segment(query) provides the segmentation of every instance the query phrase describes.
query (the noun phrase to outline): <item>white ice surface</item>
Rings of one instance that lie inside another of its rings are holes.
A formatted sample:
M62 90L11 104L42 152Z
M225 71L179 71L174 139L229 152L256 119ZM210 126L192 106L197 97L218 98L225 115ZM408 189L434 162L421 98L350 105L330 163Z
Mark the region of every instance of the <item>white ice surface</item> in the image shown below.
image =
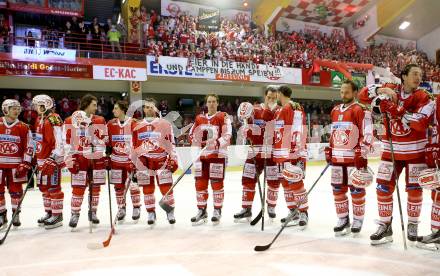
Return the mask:
M233 223L233 214L241 209L241 172L228 172L225 181L225 200L221 224L215 227L209 222L205 225L194 227L190 225L190 218L197 213L193 177L187 174L175 189L177 224L169 226L164 212L157 206L158 221L154 229L146 225L146 214L143 208L140 222L134 225L131 219L131 205L128 199L126 224L119 225L109 247L98 250L87 249L87 243L105 241L109 232L108 191L106 186L102 189L98 213L101 224L89 235L87 217L87 198L83 203L78 232L71 232L69 227L71 190L68 182L63 185L65 194L64 227L52 230L39 229L35 221L43 214L41 194L37 189L29 192L24 200L21 216L22 227L12 230L6 241L0 248L0 275L170 275L374 275L440 275L440 253L422 250L411 246L404 252L396 194L395 198L393 228L395 241L389 245L374 247L369 244L369 236L377 227L374 221L377 217L375 186L368 187L365 223L359 238L349 236L335 239L332 228L337 223L330 183L330 168L309 196L309 226L304 232L293 228L286 228L274 245L267 252L253 252L254 245L264 245L270 242L280 227L279 219L287 213L281 188L279 195L276 220L272 223L267 223L262 233L260 224L254 227ZM425 192L419 233L424 234L430 233L430 192ZM316 165L307 167L306 188L309 188L325 166ZM400 184L406 226L406 197L402 174ZM256 194L253 212L255 216L260 209L259 198ZM212 195L210 190L209 215L212 214ZM115 199L112 192L113 216L116 211ZM157 202L161 198L156 188ZM377 163L371 166L377 172Z

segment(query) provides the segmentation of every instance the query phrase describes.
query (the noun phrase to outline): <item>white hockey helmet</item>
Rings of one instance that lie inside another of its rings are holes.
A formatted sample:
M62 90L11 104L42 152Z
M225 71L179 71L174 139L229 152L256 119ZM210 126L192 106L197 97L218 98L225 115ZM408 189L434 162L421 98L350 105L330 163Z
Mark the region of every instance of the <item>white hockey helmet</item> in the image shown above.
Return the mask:
M54 106L52 98L50 96L43 94L35 96L32 100L32 104L37 108L41 107L39 106L44 106L46 111L50 109Z
M245 121L250 118L253 114L254 112L254 108L252 104L248 102L242 102L239 106L237 113L238 117L240 120L241 121Z
M2 110L4 115L8 115L10 106L11 107L18 107L20 108L20 112L21 114L22 108L20 102L14 99L6 99L2 104Z
M91 123L91 118L88 117L85 111L79 110L77 111L75 111L72 115L72 125L76 128L84 128L88 127Z

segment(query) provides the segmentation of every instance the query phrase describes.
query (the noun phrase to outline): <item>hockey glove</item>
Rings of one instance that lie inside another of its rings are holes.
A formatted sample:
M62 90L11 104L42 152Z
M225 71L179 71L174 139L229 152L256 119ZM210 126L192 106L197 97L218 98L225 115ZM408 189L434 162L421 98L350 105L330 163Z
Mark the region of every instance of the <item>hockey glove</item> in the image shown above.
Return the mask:
M32 169L32 168L31 164L27 162L20 163L15 173L15 177L18 178L22 178L27 176L28 171Z
M438 144L427 144L425 147L425 159L426 163L429 168L436 168L436 162L439 160L440 156L440 148Z
M355 148L355 156L354 161L356 169L360 170L366 168L368 164L368 160L362 155L362 151L361 148Z
M178 168L178 163L176 159L175 158L172 158L168 159L166 166L166 169L170 170L173 174Z
M57 170L58 165L55 161L55 160L51 158L47 158L44 162L42 166L41 173L42 176L48 175L46 176L52 176L55 172L56 168Z
M325 158L327 163L330 164L332 163L332 148L330 147L325 147L324 151L325 153Z
M395 103L391 101L387 100L382 100L380 103L380 109L381 113L387 112L393 117L400 117L404 115L405 114L405 110L403 107L399 106Z

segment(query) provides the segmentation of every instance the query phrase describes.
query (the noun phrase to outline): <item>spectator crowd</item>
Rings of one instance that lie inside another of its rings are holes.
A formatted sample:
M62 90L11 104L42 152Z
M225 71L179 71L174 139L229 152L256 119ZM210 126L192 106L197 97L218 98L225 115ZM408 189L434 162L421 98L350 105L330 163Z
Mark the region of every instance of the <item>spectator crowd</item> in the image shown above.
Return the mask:
M197 17L186 15L175 17L162 17L153 10L149 12L143 7L128 21L134 27L134 34L128 35L127 28L122 21L117 24L109 19L102 25L96 17L89 24L75 17L69 19L61 29L49 23L46 29L42 31L41 45L49 47L60 47L60 41L67 48L78 48L89 51L130 51L135 47L138 54L206 59L215 59L290 67L309 68L315 59L323 59L347 62L370 63L377 66L388 68L397 76L405 63L412 62L419 64L425 72L424 80L440 81L440 67L429 60L426 54L410 48L405 48L396 44L373 44L362 50L348 34L344 35L334 32L329 35L318 31L310 32L274 33L264 34L262 30L253 24L242 24L222 18L219 31L209 33L197 30L198 22ZM30 33L26 43L31 46L35 44L35 38ZM109 48L102 48L105 44Z

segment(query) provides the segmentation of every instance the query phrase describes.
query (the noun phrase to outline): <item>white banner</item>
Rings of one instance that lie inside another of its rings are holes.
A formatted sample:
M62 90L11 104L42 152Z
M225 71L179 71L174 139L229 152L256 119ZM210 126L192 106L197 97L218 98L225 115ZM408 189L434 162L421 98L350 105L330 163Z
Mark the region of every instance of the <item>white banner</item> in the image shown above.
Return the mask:
M294 31L297 32L317 32L326 33L329 37L332 33L336 33L345 38L345 32L343 28L326 26L314 23L310 23L291 19L282 17L277 20L276 27L276 31L285 32L290 33Z
M238 23L239 24L249 24L251 20L251 13L250 11L246 11L233 9L227 9L225 10L221 10L220 12L220 16L227 19Z
M146 69L144 68L119 67L110 66L93 66L93 79L104 80L115 80L138 81L146 81L147 79Z
M23 46L18 46L14 45L12 48L12 58L20 60L51 61L67 61L71 62L76 60L76 50L66 49L44 48L39 48Z
M260 64L225 61L196 59L188 60L188 65L185 67L180 65L180 60L173 57L160 58L156 61L155 56L147 56L147 74L153 76L177 77L186 78L198 78L212 80L237 81L248 82L282 83L291 84L302 84L302 73L301 69L295 68L290 68L278 66L269 66ZM163 64L159 62L163 60L167 62ZM174 64L171 60L176 59Z
M182 15L191 15L197 17L199 12L199 8L213 9L217 8L213 7L185 2L176 1L168 0L161 0L161 15L164 16L172 16L174 17Z

